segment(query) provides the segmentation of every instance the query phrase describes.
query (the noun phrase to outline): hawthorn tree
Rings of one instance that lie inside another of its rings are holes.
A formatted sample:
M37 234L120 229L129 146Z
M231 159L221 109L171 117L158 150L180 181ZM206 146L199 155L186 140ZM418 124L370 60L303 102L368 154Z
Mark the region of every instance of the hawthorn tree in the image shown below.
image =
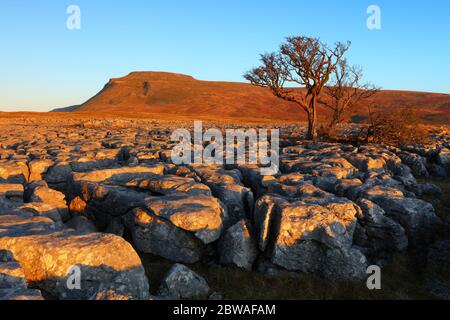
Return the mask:
M369 83L361 84L361 80L363 75L362 67L358 66L350 66L346 59L342 59L335 68L331 77L330 84L325 87L324 91L325 95L325 99L320 99L320 103L333 111L332 117L328 125L328 129L332 129L338 124L348 120L355 107L360 104L363 100L368 98L379 92L380 89Z
M261 59L262 65L246 73L243 77L254 85L270 88L273 94L280 98L297 104L307 113L308 121L308 130L306 135L306 139L315 139L317 135L316 126L316 120L317 114L316 109L319 96L339 63L350 46L350 42L343 43L339 42L335 43L334 47L330 48L317 38L298 36L287 38L285 43L281 44L279 52L261 55ZM303 91L297 86L304 87Z

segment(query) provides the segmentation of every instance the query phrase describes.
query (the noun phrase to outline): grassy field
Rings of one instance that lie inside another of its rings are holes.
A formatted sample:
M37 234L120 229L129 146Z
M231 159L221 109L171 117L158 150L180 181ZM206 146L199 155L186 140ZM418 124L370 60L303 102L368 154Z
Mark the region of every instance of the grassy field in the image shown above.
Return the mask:
M342 282L328 281L309 274L297 273L285 273L274 276L270 276L255 272L246 272L235 268L220 266L209 267L199 264L188 266L205 278L208 282L212 290L221 292L226 300L239 299L251 300L260 299L264 300L271 299L291 300L292 299L309 300L352 299L350 300L367 299L435 299L426 289L426 278L422 269L415 264L412 258L407 255L400 255L395 257L392 263L382 270L382 290L368 290L365 281ZM159 284L165 273L169 270L173 263L158 257L146 254L140 254L150 282L151 294L156 294Z

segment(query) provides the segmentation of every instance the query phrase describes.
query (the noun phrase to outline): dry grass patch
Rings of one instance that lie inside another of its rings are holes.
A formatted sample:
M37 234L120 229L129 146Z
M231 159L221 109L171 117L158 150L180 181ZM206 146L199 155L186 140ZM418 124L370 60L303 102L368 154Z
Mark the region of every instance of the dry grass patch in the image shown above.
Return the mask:
M398 299L430 299L434 298L426 291L426 279L420 267L415 266L413 259L406 255L398 255L392 263L384 268L382 272L382 289L372 291L367 289L365 280L359 281L327 281L311 274L295 273L285 273L275 276L270 276L255 272L247 272L234 268L219 266L205 266L200 263L188 266L206 279L212 290L221 292L225 299L264 300L272 299L279 300L330 300L335 299L339 300L348 299L353 300ZM149 254L140 254L150 282L151 292L155 294L164 275L174 263Z

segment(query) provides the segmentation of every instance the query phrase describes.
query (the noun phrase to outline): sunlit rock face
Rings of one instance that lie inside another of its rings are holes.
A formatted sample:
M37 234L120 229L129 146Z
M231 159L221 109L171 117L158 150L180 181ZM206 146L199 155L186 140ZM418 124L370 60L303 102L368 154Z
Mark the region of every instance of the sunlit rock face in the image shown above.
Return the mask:
M173 193L173 194L161 197L149 197L145 199L147 209L157 216L170 222L175 226L183 230L191 232L196 237L201 240L204 244L208 244L218 240L223 230L223 220L227 213L219 200L211 196L203 195L194 196L184 193Z
M12 252L7 250L0 250L0 300L43 300L41 292L36 289L28 289L24 272L20 264L15 260Z
M0 196L7 198L12 198L18 200L22 200L23 198L24 190L24 186L21 184L15 184L4 183L0 184Z
M192 169L195 174L199 176L202 182L211 188L212 194L223 202L226 206L229 217L228 225L233 224L242 219L246 219L246 212L251 212L253 208L254 197L252 191L248 188L244 187L242 182L243 178L239 170L224 170L223 168L211 166L193 166Z
M65 198L64 194L60 192L44 186L37 186L31 193L29 201L37 203L43 203L51 206L57 210L61 217L62 221L67 221L70 217L69 212Z
M26 162L22 161L7 161L9 162L2 161L0 164L0 183L24 184L28 180L29 170L26 164Z
M154 178L154 176L163 172L164 168L161 164L148 167L124 167L120 168L99 170L83 173L74 173L68 181L68 187L67 189L71 199L71 206L78 206L78 214L83 214L93 219L100 230L104 230L110 225L114 218L123 216L131 210L144 205L144 200L149 194L140 191L133 187L139 181L149 178ZM130 187L126 186L130 183Z
M255 218L258 222L260 235L259 240L260 249L264 250L273 263L289 270L317 273L328 278L340 279L359 278L364 276L367 265L366 258L359 250L352 248L353 235L356 224L358 210L356 206L346 199L320 199L308 198L290 201L286 199L268 195L260 199L257 203L255 211Z
M49 159L38 159L30 161L28 165L30 174L28 180L30 182L43 180L43 176L46 172L47 174L48 169L54 165L53 161Z
M130 231L132 240L137 249L142 252L154 254L176 262L191 263L198 262L202 257L204 249L204 245L200 239L190 232L184 230L177 227L169 221L159 217L147 210L138 208L134 210L125 217L125 226Z
M148 297L148 282L141 261L129 243L117 236L97 233L79 233L63 230L57 227L51 219L44 217L28 217L1 215L0 220L0 248L10 251L20 264L27 282L47 292L52 297L60 299L89 299L105 290L115 290L127 293L135 299L144 299ZM79 267L80 273L81 289L75 290L70 288L68 284L73 267Z

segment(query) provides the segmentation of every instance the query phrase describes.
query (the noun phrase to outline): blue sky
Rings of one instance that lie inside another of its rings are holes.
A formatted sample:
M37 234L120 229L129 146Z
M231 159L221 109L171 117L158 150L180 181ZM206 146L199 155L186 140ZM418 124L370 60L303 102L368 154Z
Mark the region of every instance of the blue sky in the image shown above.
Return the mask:
M82 103L100 90L109 78L123 76L132 71L143 70L167 71L188 74L203 80L244 81L241 74L258 64L259 53L274 51L286 36L295 35L319 36L325 43L348 40L353 42L348 57L350 62L364 66L366 79L386 89L413 90L450 93L450 0L390 0L346 0L338 1L270 0L76 0L0 0L0 111L23 110L46 111L53 108ZM366 26L366 8L374 3L381 8L382 30L368 30ZM81 8L81 30L66 29L67 7L74 4Z

